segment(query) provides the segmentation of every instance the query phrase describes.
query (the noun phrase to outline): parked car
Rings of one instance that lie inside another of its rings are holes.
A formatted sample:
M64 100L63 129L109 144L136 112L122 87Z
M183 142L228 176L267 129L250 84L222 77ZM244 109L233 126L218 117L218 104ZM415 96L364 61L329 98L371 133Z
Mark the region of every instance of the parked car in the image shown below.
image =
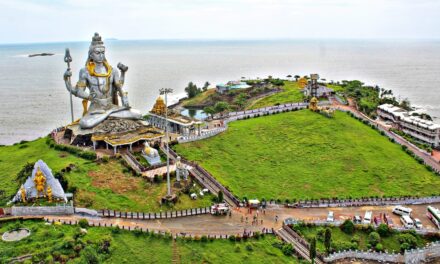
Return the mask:
M356 214L353 218L353 223L356 224L361 224L362 222L362 217L357 215Z
M404 216L401 216L400 220L402 224L405 228L412 228L414 227L414 223L412 219L407 215L402 215Z
M333 222L334 220L334 212L333 211L329 211L328 214L327 218L327 222Z
M371 224L372 216L372 211L366 211L365 215L364 216L363 222L361 223L366 224Z
M376 225L380 225L382 222L381 216L375 216L374 218L374 222Z
M386 224L390 227L393 227L394 225L393 221L390 215L386 214L384 214L384 220Z
M412 212L412 209L410 208L405 207L401 206L398 206L394 207L392 212L395 214L402 216L405 215L410 216Z
M423 227L423 226L420 220L421 219L415 218L413 222L414 222L414 226L418 229L424 228Z

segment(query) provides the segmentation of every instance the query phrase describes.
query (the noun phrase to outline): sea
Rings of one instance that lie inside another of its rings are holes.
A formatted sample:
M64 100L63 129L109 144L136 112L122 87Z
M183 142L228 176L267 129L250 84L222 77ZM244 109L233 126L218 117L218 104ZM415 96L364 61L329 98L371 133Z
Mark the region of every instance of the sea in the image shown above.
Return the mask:
M288 75L304 75L316 72L327 81L360 80L367 84L376 85L386 89L392 89L397 98L403 99L408 98L413 105L435 117L440 118L440 40L306 40L141 40L135 41L105 40L107 60L115 67L119 61L128 66L125 86L131 106L145 113L150 110L159 94L159 88L173 88L173 93L170 97L170 103L175 102L185 95L184 88L191 81L201 86L207 81L213 85L243 78L263 78L269 75L284 78ZM63 74L67 67L64 58L65 49L69 48L72 59L73 83L77 81L79 69L84 67L88 52L89 42L68 42L62 43L0 44L0 144L7 145L23 140L31 140L48 134L52 129L68 124L71 120L69 94L64 85ZM74 117L79 118L82 112L81 100L73 97ZM52 56L27 57L31 54L44 52L56 54Z

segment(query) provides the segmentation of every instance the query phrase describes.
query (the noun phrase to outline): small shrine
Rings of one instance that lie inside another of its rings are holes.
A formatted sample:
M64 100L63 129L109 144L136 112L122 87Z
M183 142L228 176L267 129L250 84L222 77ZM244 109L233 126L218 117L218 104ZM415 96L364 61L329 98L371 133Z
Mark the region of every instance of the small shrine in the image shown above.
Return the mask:
M176 160L176 178L175 187L181 187L181 179L184 178L182 179L186 182L188 179L189 172L187 166L183 163L181 162L181 158L179 155Z
M188 135L196 135L200 134L200 126L204 123L199 120L182 115L178 113L171 109L168 109L167 117L168 123L168 132L175 133L187 136ZM150 124L155 127L160 129L165 130L166 122L165 114L166 110L166 105L163 98L159 96L156 101L152 109L149 113L148 119Z
M146 159L149 164L153 166L154 165L160 164L161 162L160 156L157 150L150 146L148 142L145 142L144 144L144 148L142 151L142 156Z
M65 193L58 179L54 177L50 168L42 160L38 160L35 164L31 176L27 178L26 182L22 184L20 188L16 194L13 198L9 203L16 203L20 202L23 203L32 202L41 199L46 200L49 202L58 201L67 202L67 198Z
M311 111L319 113L325 115L326 117L333 118L334 116L335 109L330 107L321 107L318 105L319 101L316 97L314 97L310 100L309 104L309 108Z

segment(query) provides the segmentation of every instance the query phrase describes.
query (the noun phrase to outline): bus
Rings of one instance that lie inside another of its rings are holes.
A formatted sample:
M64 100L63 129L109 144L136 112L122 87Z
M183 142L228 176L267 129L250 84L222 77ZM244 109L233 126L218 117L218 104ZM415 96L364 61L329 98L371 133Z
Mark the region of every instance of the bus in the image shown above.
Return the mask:
M427 206L427 214L426 214L429 219L433 222L438 229L440 229L440 210L431 206Z

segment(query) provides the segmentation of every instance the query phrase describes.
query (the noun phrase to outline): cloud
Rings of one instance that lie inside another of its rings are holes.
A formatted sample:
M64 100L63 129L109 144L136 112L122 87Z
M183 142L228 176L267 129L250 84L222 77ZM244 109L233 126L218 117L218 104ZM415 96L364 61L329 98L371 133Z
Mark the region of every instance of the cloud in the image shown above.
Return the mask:
M430 0L389 0L385 1L375 0L161 0L134 0L130 1L110 0L66 0L62 1L42 0L24 0L4 1L0 0L0 7L2 14L0 21L0 43L84 40L88 40L93 32L98 31L105 36L126 39L155 39L192 38L202 39L237 38L399 38L439 38L440 12L440 1Z

